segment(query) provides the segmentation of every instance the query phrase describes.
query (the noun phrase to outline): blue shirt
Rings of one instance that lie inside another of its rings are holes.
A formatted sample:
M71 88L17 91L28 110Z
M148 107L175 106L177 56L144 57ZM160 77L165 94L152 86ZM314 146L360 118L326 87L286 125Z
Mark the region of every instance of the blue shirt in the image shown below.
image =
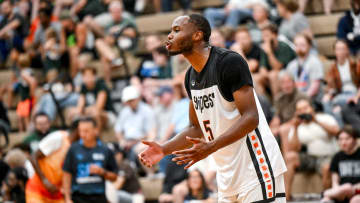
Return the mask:
M108 171L116 173L117 171L117 167L113 152L105 145L98 139L97 144L94 148L88 148L83 145L83 141L81 140L73 144L72 144L66 156L63 167L63 170L71 174L72 176L72 193L77 192L83 194L94 195L98 195L105 194L105 182L104 178L98 175L90 174L90 165L95 164L103 168Z

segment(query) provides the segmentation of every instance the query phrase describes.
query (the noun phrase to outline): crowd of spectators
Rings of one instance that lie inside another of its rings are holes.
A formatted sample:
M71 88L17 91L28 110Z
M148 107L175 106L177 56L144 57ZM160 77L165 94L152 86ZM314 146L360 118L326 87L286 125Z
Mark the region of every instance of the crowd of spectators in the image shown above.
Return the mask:
M150 169L142 166L136 155L145 148L140 140L153 140L164 143L189 125L188 110L189 101L183 84L185 72L190 65L182 55L169 56L163 42L161 34L151 32L142 37L136 24L136 16L142 15L149 6L156 12L173 11L173 0L81 0L77 1L67 0L2 0L1 4L0 21L0 68L13 71L8 84L0 83L0 132L9 132L11 124L7 115L7 111L16 110L18 130L28 134L25 138L6 152L1 149L0 172L2 199L6 201L37 203L63 200L68 203L87 202L105 202L105 198L113 202L144 202L144 196L138 177L160 178L164 180L159 202L191 202L196 199L205 202L216 202L216 170L211 158L201 161L187 171L171 161L171 156L165 157L157 166ZM206 8L202 13L209 21L213 30L210 39L211 45L230 49L242 55L248 63L259 99L271 129L280 146L288 168L285 178L287 200L293 199L291 192L295 173L302 171L318 173L322 177L323 201L355 202L359 197L360 185L359 175L360 157L356 143L360 130L360 0L351 0L350 8L338 22L336 42L333 46L335 58L327 69L305 14L307 0L230 0L219 8ZM134 74L121 78L116 78L113 73L119 69L127 69L127 55L138 58L140 62ZM331 16L332 0L324 0L324 13ZM180 7L185 10L191 10L191 0L179 0ZM144 54L139 54L140 37L144 38ZM107 133L114 142L104 142L100 141ZM119 88L118 81L125 81L124 85ZM93 65L96 60L100 68Z

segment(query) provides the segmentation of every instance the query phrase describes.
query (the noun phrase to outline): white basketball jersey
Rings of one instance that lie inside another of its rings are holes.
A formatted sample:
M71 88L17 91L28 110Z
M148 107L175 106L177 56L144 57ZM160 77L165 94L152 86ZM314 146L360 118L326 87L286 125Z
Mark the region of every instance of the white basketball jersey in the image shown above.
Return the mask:
M237 53L224 49L212 47L210 55L207 63L202 71L198 73L192 68L189 69L186 75L185 83L187 91L192 100L204 137L208 141L218 138L240 119L241 115L235 105L232 93L245 85L252 85L252 81L249 69L244 59ZM256 94L254 90L254 95L259 117L259 123L257 128L234 143L219 150L211 155L215 161L217 168L217 178L219 195L224 197L239 194L245 194L256 186L260 184L263 189L263 194L264 200L268 200L273 199L276 195L274 191L276 186L274 180L278 176L286 171L286 166L283 159L278 145L268 125ZM245 100L249 98L242 98Z

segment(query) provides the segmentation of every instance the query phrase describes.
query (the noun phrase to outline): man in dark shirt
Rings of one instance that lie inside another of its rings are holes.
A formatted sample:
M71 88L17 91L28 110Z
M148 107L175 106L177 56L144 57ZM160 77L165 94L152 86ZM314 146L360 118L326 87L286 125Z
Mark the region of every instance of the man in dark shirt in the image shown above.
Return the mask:
M94 117L98 123L98 127L100 131L106 126L108 122L114 122L116 117L114 107L113 109L112 103L110 97L110 92L108 88L105 83L105 81L101 79L97 79L96 75L97 73L96 69L92 67L86 67L82 69L83 83L81 87L80 96L78 103L76 108L71 111L72 116L84 115L88 115Z
M6 0L1 3L1 13L3 17L0 23L0 63L5 63L5 61L11 50L12 51L23 51L23 41L27 34L28 27L26 23L24 18L20 15L14 12L13 8L13 4L11 0Z
M324 194L324 201L335 200L338 202L359 202L360 198L360 148L358 148L356 139L357 139L356 135L354 131L351 126L345 126L338 136L338 140L341 150L333 158L331 162L330 169L332 173L332 188L325 191Z
M63 167L64 174L63 178L64 194L66 203L103 203L107 202L105 195L105 180L115 181L117 177L116 173L117 169L115 158L111 150L99 140L97 138L96 122L93 118L87 117L79 119L79 125L78 127L81 140L71 146L66 156Z

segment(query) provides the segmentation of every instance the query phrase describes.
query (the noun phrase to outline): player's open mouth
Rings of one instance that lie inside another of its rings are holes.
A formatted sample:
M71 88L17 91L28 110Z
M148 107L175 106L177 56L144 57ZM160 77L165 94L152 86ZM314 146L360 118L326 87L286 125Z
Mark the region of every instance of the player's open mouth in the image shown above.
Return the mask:
M166 49L170 49L171 45L171 42L167 41L165 43Z

